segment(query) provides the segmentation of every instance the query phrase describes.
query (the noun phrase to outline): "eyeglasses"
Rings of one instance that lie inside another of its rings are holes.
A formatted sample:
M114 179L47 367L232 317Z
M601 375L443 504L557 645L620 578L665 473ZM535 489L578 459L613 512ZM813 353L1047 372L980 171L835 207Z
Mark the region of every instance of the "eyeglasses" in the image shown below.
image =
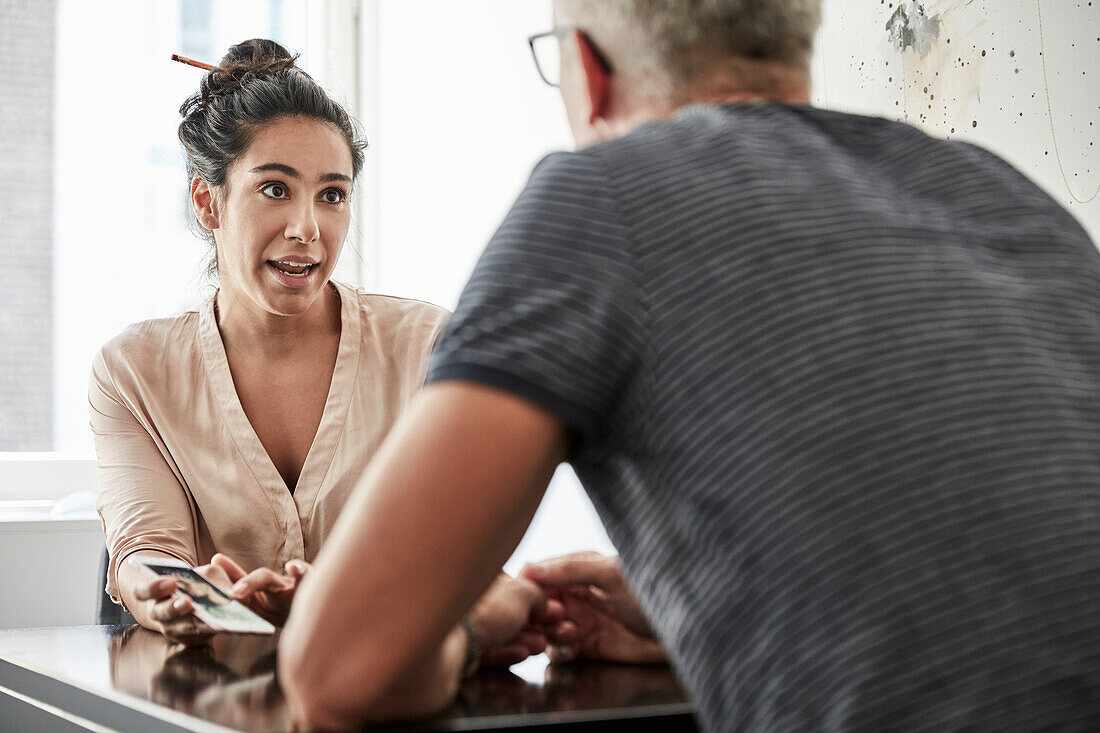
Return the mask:
M602 54L583 31L574 26L555 28L547 32L530 36L528 42L532 52L537 71L544 82L551 86L559 87L561 79L561 39L574 32L579 33L591 49L606 73L611 73L610 65Z
M540 76L545 83L553 87L558 87L560 83L561 67L561 49L560 42L562 38L573 32L574 27L563 27L546 32L530 36L528 40L537 70Z

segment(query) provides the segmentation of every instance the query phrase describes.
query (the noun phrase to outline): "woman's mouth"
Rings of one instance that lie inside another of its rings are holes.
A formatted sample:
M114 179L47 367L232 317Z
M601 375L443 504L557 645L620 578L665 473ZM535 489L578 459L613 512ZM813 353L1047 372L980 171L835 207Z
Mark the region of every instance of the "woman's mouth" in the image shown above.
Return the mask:
M268 263L276 269L289 275L299 277L305 276L316 263L298 262L286 260L280 261L268 261Z
M311 275L317 267L318 263L305 262L292 260L269 261L265 263L271 268L277 280L288 287L302 287L311 279Z

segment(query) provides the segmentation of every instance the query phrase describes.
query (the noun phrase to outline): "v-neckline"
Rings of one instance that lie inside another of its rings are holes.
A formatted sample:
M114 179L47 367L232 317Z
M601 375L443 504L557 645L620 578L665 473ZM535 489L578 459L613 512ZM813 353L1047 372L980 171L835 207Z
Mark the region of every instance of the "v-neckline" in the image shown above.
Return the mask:
M216 294L207 301L200 314L200 336L210 386L220 407L230 436L259 486L274 506L290 509L292 505L301 522L308 519L343 433L352 400L360 358L361 336L361 320L357 317L356 294L351 288L335 281L330 281L340 300L341 330L337 355L321 420L302 466L295 488L291 491L264 447L243 408L236 390L215 315Z

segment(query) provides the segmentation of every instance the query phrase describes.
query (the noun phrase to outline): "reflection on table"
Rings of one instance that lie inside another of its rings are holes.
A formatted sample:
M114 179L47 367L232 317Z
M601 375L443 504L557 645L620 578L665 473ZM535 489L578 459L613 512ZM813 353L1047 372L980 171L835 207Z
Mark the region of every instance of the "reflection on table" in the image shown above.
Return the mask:
M171 643L158 634L136 626L122 627L83 627L0 632L0 658L6 664L24 667L101 695L107 704L140 706L134 699L156 703L150 710L172 715L172 723L188 728L187 717L237 730L259 731L290 730L292 725L275 673L276 636L219 635L203 646L189 648ZM563 725L574 730L580 723L595 727L665 730L694 730L690 706L668 667L600 664L547 665L535 658L510 670L487 670L466 681L455 704L440 717L413 725L418 730L474 730Z
M269 636L218 635L205 645L190 647L170 643L161 635L138 626L110 627L110 668L112 685L117 690L223 726L245 730L289 730L291 721L275 676L275 639Z

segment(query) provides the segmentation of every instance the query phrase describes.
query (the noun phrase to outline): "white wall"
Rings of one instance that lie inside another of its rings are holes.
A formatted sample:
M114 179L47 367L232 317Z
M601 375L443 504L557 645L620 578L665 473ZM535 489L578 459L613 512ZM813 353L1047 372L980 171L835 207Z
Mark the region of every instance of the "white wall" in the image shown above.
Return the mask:
M1100 2L1062 2L1058 0L938 0L883 3L878 0L825 0L825 14L814 60L814 104L823 107L881 115L910 122L934 135L973 142L998 153L1034 180L1082 222L1097 245L1100 240ZM921 48L911 45L903 50L890 41L889 23L898 10L906 11L911 29L919 16L939 32Z
M475 261L527 179L531 169L546 153L573 147L558 91L540 82L525 38L552 27L550 0L372 0L364 3L361 24L378 47L365 52L361 71L364 87L361 112L372 143L368 163L377 171L378 182L370 193L372 213L368 238L374 246L368 281L383 291L431 301L452 309Z

